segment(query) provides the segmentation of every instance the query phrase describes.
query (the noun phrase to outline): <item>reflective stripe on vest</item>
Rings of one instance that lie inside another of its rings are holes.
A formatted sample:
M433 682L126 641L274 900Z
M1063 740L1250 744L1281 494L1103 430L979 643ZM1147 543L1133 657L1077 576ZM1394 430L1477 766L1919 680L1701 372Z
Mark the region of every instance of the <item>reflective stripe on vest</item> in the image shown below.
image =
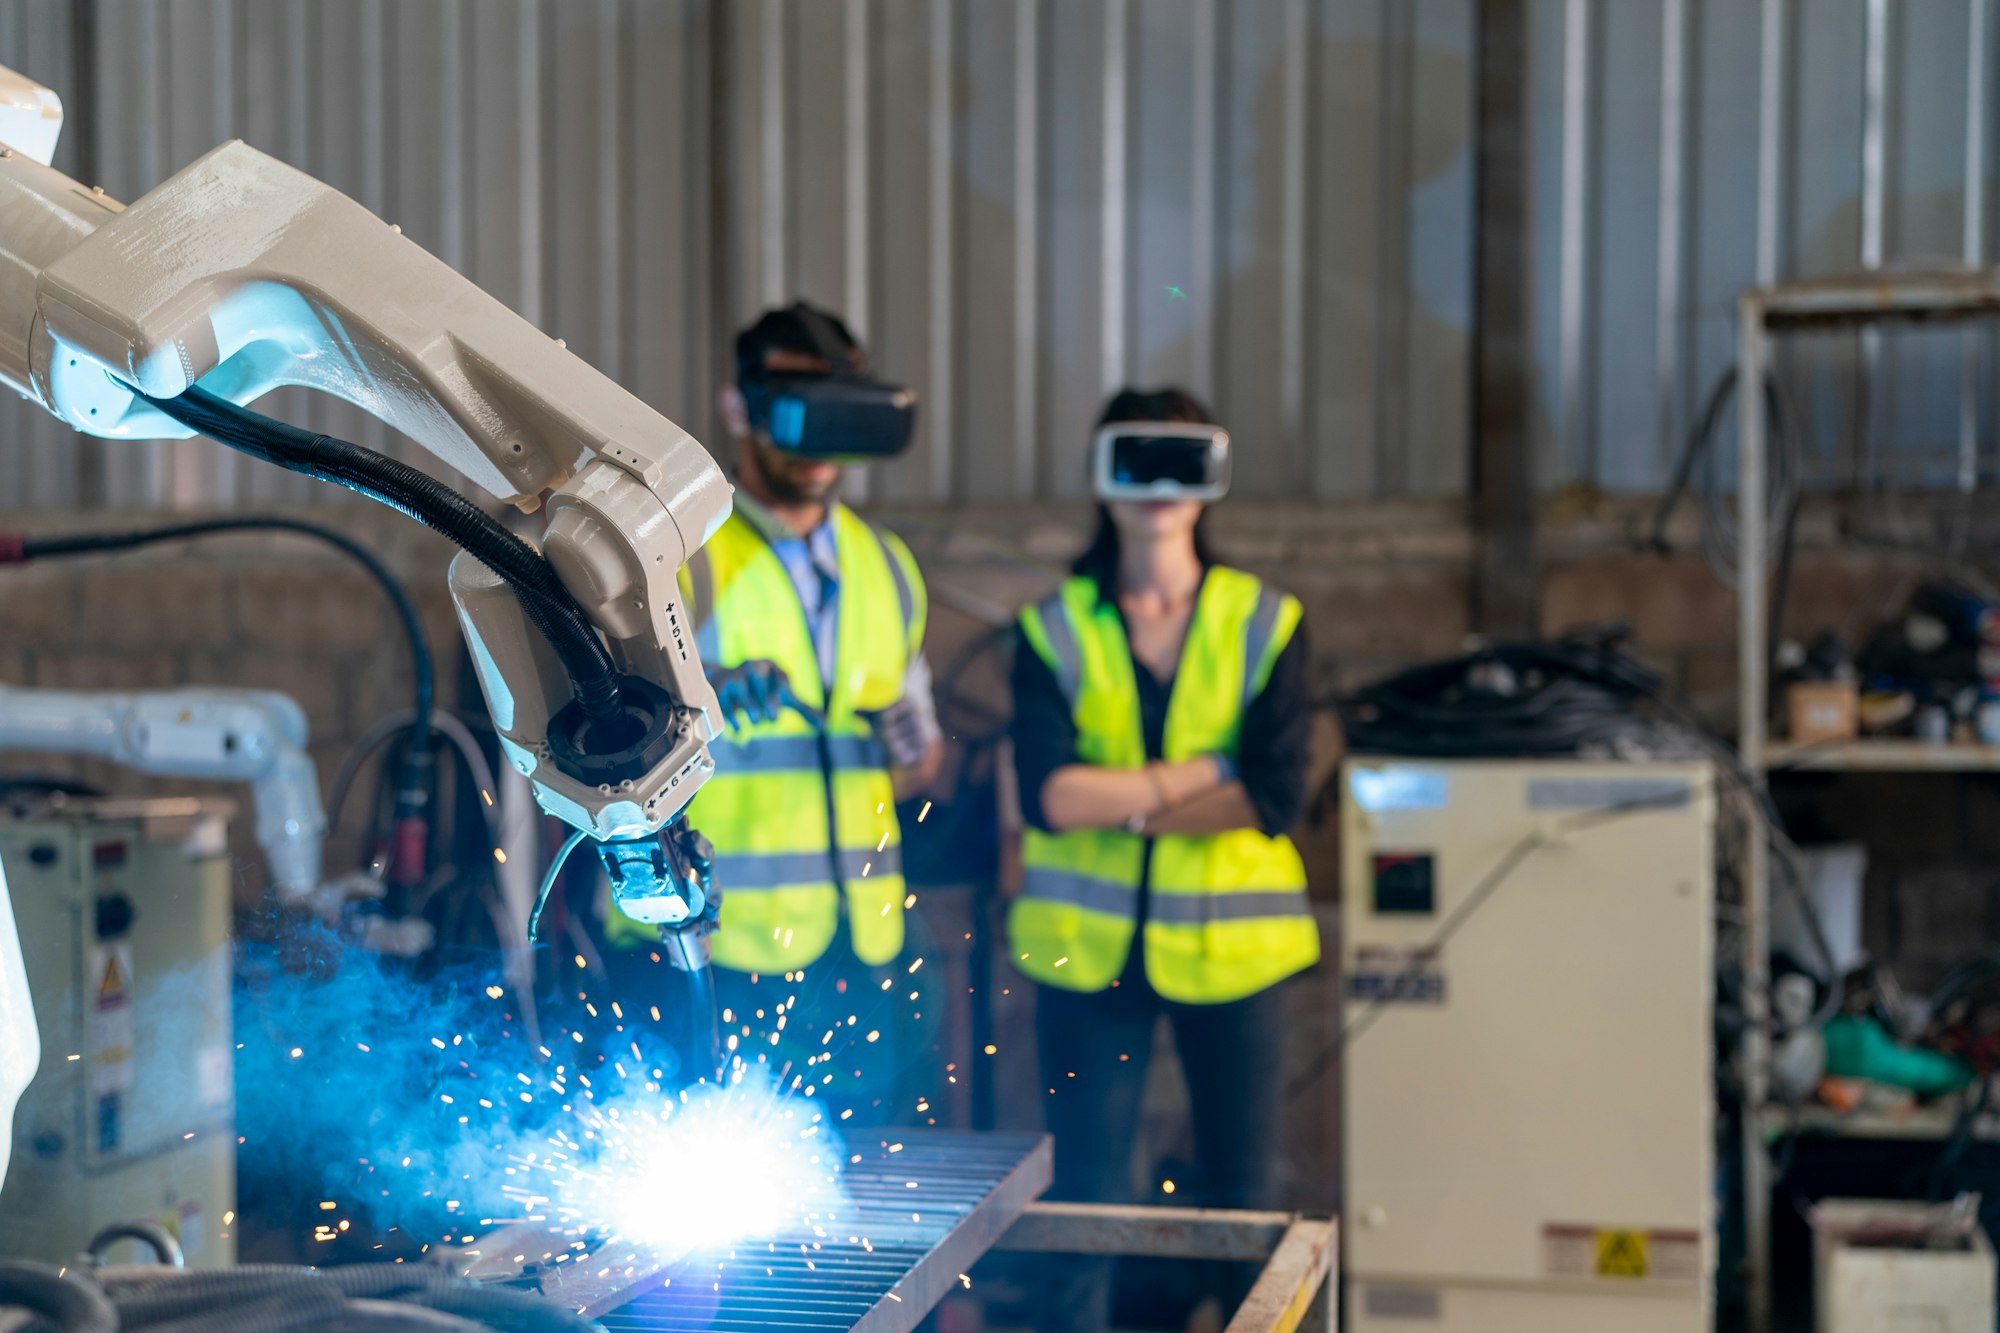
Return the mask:
M766 737L747 744L721 738L711 744L711 751L720 771L732 772L764 772L803 770L819 773L822 763L820 738L813 735L780 735ZM888 763L887 753L880 741L871 735L828 736L826 743L831 761L836 768L885 768Z
M1024 891L1009 908L1009 931L1015 959L1022 972L1043 983L1083 991L1103 989L1120 975L1129 955L1143 876L1147 879L1146 964L1148 981L1165 998L1189 1003L1224 1002L1255 993L1318 960L1318 938L1305 890L1304 867L1291 841L1248 828L1205 837L1168 836L1149 841L1119 830L1084 830L1055 834L1029 828L1023 837ZM1168 762L1217 753L1234 757L1243 713L1268 682L1272 668L1300 621L1298 603L1238 571L1214 566L1204 580L1171 691L1163 751ZM1054 674L1070 704L1082 761L1127 770L1144 766L1146 755L1129 647L1117 608L1100 602L1095 582L1078 578L1021 616L1023 637Z
M722 892L722 925L712 940L716 963L739 971L776 972L805 966L819 958L836 935L843 895L855 955L870 965L888 962L902 949L904 885L888 758L865 716L898 700L926 613L921 581L900 542L836 504L831 517L841 572L834 681L824 682L795 587L773 550L747 518L734 513L683 572L683 592L691 604L705 666L729 666L753 659L771 660L785 671L799 697L827 717L824 772L820 738L799 715L787 710L775 722L752 725L712 744L717 771L689 806L689 821L714 844L716 881Z
M1198 893L1155 893L1150 896L1149 913L1153 920L1178 924L1288 916L1310 916L1310 904L1303 889L1280 889ZM1028 896L1070 904L1096 912L1129 916L1137 910L1139 890L1134 886L1074 873L1038 867L1025 872L1023 890Z
M714 858L714 873L718 884L772 887L825 884L829 879L828 856L823 852L765 854L745 853L717 853ZM844 849L839 854L841 876L848 881L858 881L875 875L896 876L901 874L900 846L888 845L880 852Z

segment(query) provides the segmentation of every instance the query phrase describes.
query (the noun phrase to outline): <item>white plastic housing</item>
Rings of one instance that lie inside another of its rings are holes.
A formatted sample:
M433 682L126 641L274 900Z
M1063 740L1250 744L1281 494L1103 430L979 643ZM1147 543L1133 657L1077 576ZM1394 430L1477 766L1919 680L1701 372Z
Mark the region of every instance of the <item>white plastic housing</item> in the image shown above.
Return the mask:
M1210 424L1175 422L1123 422L1106 425L1094 436L1092 455L1093 492L1100 500L1213 502L1226 496L1231 476L1231 440L1227 431ZM1114 466L1115 444L1120 438L1133 436L1182 438L1205 443L1208 483L1195 485L1165 480L1142 484L1118 481Z
M39 1034L4 869L0 865L0 1180L4 1180L9 1162L14 1114L19 1099L39 1069L40 1049Z
M284 384L318 389L360 406L500 498L530 511L549 498L546 554L626 671L657 683L693 714L694 748L612 792L562 783L549 764L533 766L543 805L603 837L607 828L653 832L676 813L704 766L715 713L674 579L681 565L728 517L731 487L695 439L354 201L316 179L238 141L211 150L126 209L18 152L0 154L0 378L84 433L123 439L183 438L190 433L134 393L171 398L194 386L245 404ZM544 686L481 673L495 708ZM512 634L510 624L482 627L483 598L459 608L474 642ZM531 753L546 735L521 733L516 741Z

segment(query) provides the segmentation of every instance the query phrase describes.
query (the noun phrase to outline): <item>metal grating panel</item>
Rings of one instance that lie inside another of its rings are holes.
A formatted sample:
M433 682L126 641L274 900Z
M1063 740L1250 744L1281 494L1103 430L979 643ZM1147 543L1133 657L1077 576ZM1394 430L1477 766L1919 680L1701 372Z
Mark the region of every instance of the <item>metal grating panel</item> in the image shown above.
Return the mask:
M734 1251L714 1266L591 1268L587 1260L540 1275L543 1294L596 1318L610 1333L733 1333L752 1330L853 1330L857 1333L896 1333L914 1328L1051 1182L1052 1148L1047 1136L899 1130L896 1148L859 1149L863 1161L847 1166L841 1182L851 1201L824 1237L804 1230ZM538 1253L568 1246L522 1227L487 1238L472 1254ZM501 1278L490 1259L464 1267L470 1275Z

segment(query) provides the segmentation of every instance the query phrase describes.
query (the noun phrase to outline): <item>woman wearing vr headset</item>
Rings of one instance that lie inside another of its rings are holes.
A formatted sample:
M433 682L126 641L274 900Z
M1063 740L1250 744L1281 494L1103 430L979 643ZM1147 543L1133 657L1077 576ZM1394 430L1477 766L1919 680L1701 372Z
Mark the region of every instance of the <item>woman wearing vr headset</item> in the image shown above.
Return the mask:
M1155 1026L1166 1015L1188 1080L1195 1142L1194 1180L1174 1201L1212 1207L1268 1207L1280 1115L1286 1023L1283 982L1319 958L1300 855L1284 833L1304 810L1309 743L1305 689L1307 650L1297 601L1216 560L1205 534L1206 507L1228 488L1229 438L1190 393L1171 389L1119 392L1104 409L1090 462L1099 507L1096 536L1058 592L1022 613L1013 673L1015 762L1024 824L1022 893L1010 906L1009 931L1015 965L1039 984L1037 1024L1041 1071L1055 1147L1055 1196L1087 1202L1130 1202L1131 1157ZM1102 1329L1109 1319L1110 1260L1056 1259L1040 1329ZM1247 1289L1238 1278L1222 1294L1232 1305Z

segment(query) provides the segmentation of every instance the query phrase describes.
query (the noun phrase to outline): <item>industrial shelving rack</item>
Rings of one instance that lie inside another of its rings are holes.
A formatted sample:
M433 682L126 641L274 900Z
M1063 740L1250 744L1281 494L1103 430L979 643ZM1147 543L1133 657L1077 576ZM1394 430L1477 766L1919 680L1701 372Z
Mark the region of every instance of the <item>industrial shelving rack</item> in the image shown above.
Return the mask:
M1747 291L1738 301L1738 414L1737 544L1739 749L1744 764L1760 783L1772 772L1806 770L1900 773L2000 771L2000 746L1864 740L1833 746L1774 746L1768 733L1768 588L1767 441L1762 389L1773 336L1794 331L1928 321L1956 321L2000 315L2000 268L1898 274L1879 271L1781 284ZM1766 1136L1779 1109L1769 1105L1769 854L1763 838L1745 838L1742 865L1746 1025L1744 1043L1744 1180L1751 1333L1767 1333L1770 1326L1771 1178ZM1823 1117L1790 1127L1868 1137L1925 1137L1924 1127Z

